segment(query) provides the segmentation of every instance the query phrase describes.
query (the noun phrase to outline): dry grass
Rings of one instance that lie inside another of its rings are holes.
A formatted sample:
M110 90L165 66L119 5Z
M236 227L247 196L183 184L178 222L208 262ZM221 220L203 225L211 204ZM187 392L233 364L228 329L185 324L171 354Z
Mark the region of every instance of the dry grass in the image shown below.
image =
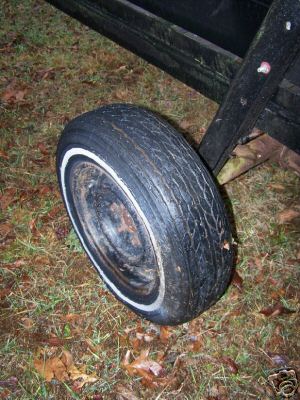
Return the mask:
M272 398L266 382L267 372L276 367L275 353L283 357L300 372L299 321L299 226L294 223L279 225L276 216L283 209L299 202L299 179L293 173L278 169L276 165L267 164L250 172L226 186L227 204L232 207L238 247L237 270L243 279L243 288L232 285L222 299L210 310L191 323L172 329L167 337L159 335L159 329L128 311L107 292L91 267L72 232L58 192L55 173L55 150L57 141L64 124L76 115L104 104L115 102L132 102L158 111L183 131L191 142L198 141L217 109L217 105L130 53L72 20L42 1L2 1L0 34L1 66L0 78L1 92L0 182L2 210L0 214L1 258L0 281L0 399L131 399L134 393L137 399L263 399ZM71 381L45 381L34 368L34 359L40 356L47 358L60 354L64 348L73 354L76 365L97 376L97 383L87 383L81 390ZM164 366L166 377L176 377L169 385L156 388L143 385L139 376L129 376L121 364L128 348L136 356L148 346L152 358ZM295 313L266 317L259 311L278 302ZM145 343L145 332L154 339ZM120 397L126 390L130 391L127 397ZM16 381L6 381L15 376Z

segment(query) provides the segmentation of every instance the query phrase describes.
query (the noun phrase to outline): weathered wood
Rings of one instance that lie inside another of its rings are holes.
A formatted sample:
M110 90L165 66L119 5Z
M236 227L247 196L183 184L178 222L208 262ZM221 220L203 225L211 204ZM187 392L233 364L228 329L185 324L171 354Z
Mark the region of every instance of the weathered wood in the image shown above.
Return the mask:
M199 91L206 96L219 103L223 102L231 82L242 64L242 59L189 31L137 6L128 0L47 0L70 15L125 47ZM295 141L295 132L300 133L300 122L297 117L300 106L300 82L298 82L300 74L300 53L297 62L289 68L284 80L279 84L277 92L257 121L257 127L266 131L279 141L292 147L296 152L299 146Z
M248 52L242 65L232 83L226 97L216 115L201 143L199 149L199 153L213 172L217 175L220 170L230 155L240 138L250 132L276 90L286 71L300 48L300 3L293 0L274 0L272 5Z

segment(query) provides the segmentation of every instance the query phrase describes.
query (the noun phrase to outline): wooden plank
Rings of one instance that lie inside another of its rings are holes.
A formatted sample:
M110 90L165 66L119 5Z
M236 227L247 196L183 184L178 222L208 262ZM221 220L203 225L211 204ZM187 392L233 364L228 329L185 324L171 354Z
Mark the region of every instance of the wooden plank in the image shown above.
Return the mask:
M201 143L199 149L199 153L216 176L237 144L239 140L253 129L257 120L274 94L284 75L300 48L300 3L293 0L274 0L274 1L245 58L242 65L234 79L222 104ZM297 134L295 141L299 140Z
M47 0L52 4L90 27L112 39L124 47L132 51L200 92L206 96L219 103L223 102L231 82L242 64L242 59L210 42L139 7L126 0L112 0L108 1L100 0ZM285 79L280 83L277 93L267 107L273 112L264 112L256 125L274 137L282 141L282 134L279 130L285 126L284 133L284 142L293 143L292 136L289 140L285 138L294 134L296 127L300 128L296 118L300 105L299 87L290 81L300 75L300 61L290 68ZM285 116L281 115L282 108L291 109L296 115L289 113L290 120L288 124ZM280 107L276 107L275 101Z

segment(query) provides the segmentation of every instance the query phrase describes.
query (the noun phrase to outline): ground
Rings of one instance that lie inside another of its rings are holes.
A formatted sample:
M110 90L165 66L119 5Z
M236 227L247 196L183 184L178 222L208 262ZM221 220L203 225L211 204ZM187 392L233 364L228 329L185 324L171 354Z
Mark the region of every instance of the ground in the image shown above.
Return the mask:
M60 133L66 123L77 115L108 103L127 102L145 106L160 113L184 134L192 145L199 141L217 109L216 104L127 51L61 13L45 2L33 0L4 0L1 7L0 46L1 58L0 81L0 189L0 252L0 399L154 399L274 399L274 393L266 379L274 369L287 365L300 373L299 312L300 305L299 276L299 198L300 180L293 172L282 170L276 164L266 163L221 188L222 195L230 212L236 245L236 273L228 290L218 303L191 323L173 328L155 326L131 313L108 293L82 251L68 220L58 189L55 170L55 150Z

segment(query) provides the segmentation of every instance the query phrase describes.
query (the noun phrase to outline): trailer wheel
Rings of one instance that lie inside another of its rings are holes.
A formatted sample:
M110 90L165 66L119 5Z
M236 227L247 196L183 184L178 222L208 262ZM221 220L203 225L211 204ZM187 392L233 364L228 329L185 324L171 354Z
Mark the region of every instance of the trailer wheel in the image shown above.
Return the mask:
M74 228L88 256L107 286L117 298L137 313L155 323L173 325L191 320L216 302L224 292L229 282L232 268L231 232L222 201L213 180L197 155L182 137L167 123L150 112L134 106L118 104L104 107L82 115L70 122L64 130L58 146L57 157L57 172L63 199Z

